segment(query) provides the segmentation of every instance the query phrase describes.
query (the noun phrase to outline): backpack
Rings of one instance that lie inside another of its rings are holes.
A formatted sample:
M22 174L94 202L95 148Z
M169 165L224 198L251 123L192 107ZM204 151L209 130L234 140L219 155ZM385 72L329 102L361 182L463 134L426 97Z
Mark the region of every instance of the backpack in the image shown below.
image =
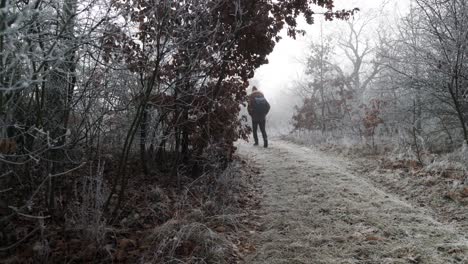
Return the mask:
M264 96L256 96L258 97L254 97L254 101L253 108L254 113L257 113L261 115L265 115L269 112L270 108L270 106L268 102Z

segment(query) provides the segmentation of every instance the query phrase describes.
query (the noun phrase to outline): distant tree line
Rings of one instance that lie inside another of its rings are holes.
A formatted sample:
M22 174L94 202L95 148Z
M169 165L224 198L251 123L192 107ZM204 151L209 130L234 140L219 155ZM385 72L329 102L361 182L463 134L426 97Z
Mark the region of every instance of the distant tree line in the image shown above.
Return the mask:
M450 151L460 146L468 141L468 78L468 48L468 9L466 0L443 1L437 0L413 0L408 15L401 18L396 25L381 24L378 29L372 29L370 20L376 20L377 15L367 14L355 20L345 22L348 26L338 37L325 34L311 44L307 62L306 80L298 84L296 89L303 98L303 104L297 107L293 119L293 124L296 131L318 131L333 138L351 138L374 146L377 138L383 142L393 141L402 146L409 147L417 153L427 150L438 151Z

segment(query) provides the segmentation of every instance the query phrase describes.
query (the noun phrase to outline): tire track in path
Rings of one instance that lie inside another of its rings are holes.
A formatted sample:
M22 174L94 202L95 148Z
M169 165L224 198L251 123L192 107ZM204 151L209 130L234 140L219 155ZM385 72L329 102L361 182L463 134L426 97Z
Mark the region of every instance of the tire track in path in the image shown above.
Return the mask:
M431 216L429 211L414 207L393 194L384 192L362 177L346 172L346 162L318 151L283 141L272 141L269 149L254 147L245 143L239 145L239 154L252 161L261 169L259 181L263 193L261 208L254 212L261 220L261 229L255 236L257 251L247 258L247 263L266 263L270 264L283 263L433 263L468 263L468 238L452 226L438 222Z

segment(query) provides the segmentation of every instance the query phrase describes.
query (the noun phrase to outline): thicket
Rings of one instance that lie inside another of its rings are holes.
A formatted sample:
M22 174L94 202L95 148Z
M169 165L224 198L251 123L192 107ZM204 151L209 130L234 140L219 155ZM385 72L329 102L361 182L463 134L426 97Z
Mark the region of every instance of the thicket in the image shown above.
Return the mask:
M320 38L313 41L307 60L306 80L299 84L296 91L303 97L303 104L297 107L293 119L294 130L298 133L307 133L317 141L343 142L347 144L364 143L376 150L391 144L393 149L414 154L418 162L425 163L425 154L451 152L462 147L468 140L467 128L468 122L468 48L468 6L465 0L444 1L436 0L414 0L407 15L399 18L395 24L382 18L384 14L376 12L345 22L346 28L337 35L322 34ZM377 28L373 25L377 24L381 21Z
M85 1L69 0L0 0L0 256L14 254L16 249L40 236L36 249L47 249L51 244L48 230L53 227L65 230L72 224L90 239L99 240L110 230L106 226L128 218L123 206L131 206L136 176L142 175L154 181L165 175L180 188L184 177L196 178L210 171L227 167L235 150L233 142L248 135L249 129L239 117L240 108L245 101L248 80L260 65L267 63L266 57L280 39L279 33L284 27L292 38L301 31L296 29L296 19L301 13L309 23L313 23L313 6L323 7L326 19L347 18L351 12L334 12L332 0L257 1L245 0L189 0L185 1L159 0L116 1L100 0ZM55 261L47 250L37 250L46 254L39 259L46 261Z

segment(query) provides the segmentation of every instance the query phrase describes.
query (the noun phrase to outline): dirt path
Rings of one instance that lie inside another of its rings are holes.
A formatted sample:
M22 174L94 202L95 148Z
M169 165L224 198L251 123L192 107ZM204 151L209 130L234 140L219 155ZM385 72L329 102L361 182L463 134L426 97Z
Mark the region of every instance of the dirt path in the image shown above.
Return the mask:
M239 153L256 163L261 169L259 183L262 187L263 195L260 209L254 213L260 220L262 225L255 238L257 246L256 253L248 257L247 263L407 263L468 263L468 245L467 234L463 234L451 225L437 222L429 211L414 207L393 194L384 192L364 178L347 172L345 161L308 148L283 141L273 141L270 148L266 149L245 144L239 145Z

